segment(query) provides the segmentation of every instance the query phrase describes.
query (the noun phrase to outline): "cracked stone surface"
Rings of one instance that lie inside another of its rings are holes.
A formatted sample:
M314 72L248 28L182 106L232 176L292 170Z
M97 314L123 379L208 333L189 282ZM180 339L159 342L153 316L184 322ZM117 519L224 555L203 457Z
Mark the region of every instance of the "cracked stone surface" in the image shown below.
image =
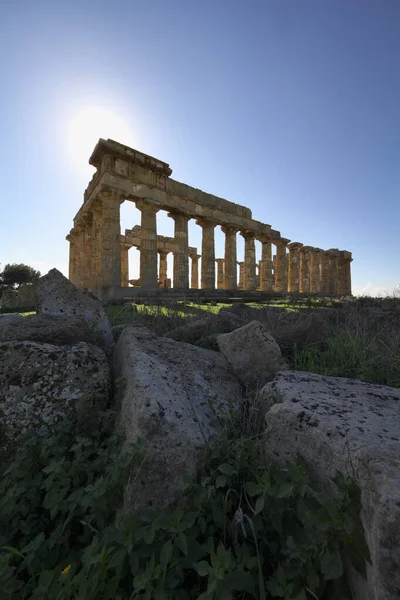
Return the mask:
M81 291L74 285L56 269L52 269L44 276L40 278L36 284L37 313L49 315L70 316L77 317L86 321L93 333L98 339L98 343L105 351L109 352L113 344L113 338L110 323L100 302L88 294Z
M313 476L330 490L329 478L339 471L353 478L360 486L362 507L361 516L372 558L372 567L368 567L368 583L364 582L354 571L351 575L356 600L390 600L400 597L400 390L386 386L374 385L350 379L322 376L305 372L284 371L277 374L276 379L264 387L260 393L269 410L267 414L266 449L267 455L279 464L294 460L298 453L306 460Z
M76 422L95 407L96 411L105 407L109 399L110 385L110 370L106 356L101 349L83 342L68 346L58 346L50 344L25 341L0 342L0 450L8 451L17 443L20 436L29 430L35 430L41 435L48 435L56 423L67 418Z
M236 411L242 400L242 387L224 358L218 353L163 337L157 337L145 328L126 327L120 335L114 351L114 374L116 379L120 408L119 425L125 433L128 445L140 439L146 440L148 451L147 459L136 480L128 490L125 509L125 515L143 506L161 507L171 504L181 496L181 483L183 475L194 476L197 458L201 449L209 438L218 432L221 421L228 417L230 408Z
M230 364L237 375L244 385L250 388L254 388L263 384L272 379L273 375L280 370L284 369L286 365L283 359L280 348L266 327L260 321L252 321L246 325L226 334L222 334L217 337L217 341L220 351Z

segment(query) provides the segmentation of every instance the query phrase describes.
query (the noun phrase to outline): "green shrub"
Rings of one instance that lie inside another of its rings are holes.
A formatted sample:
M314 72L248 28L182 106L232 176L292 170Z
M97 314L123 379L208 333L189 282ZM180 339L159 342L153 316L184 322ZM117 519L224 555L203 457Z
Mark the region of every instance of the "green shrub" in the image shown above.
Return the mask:
M144 510L119 526L115 524L116 509L122 504L122 489L132 457L122 455L114 438L108 439L104 434L91 438L77 437L72 443L66 430L49 439L32 438L5 472L1 486L1 524L0 585L4 600L15 598L50 600L68 599L87 600L180 600L193 599L210 600L283 598L287 600L323 599L332 587L345 586L341 552L346 547L356 566L363 572L368 555L359 518L359 501L357 489L342 477L337 478L338 498L327 500L309 480L306 467L300 460L285 471L266 464L262 437L251 438L237 430L223 434L205 449L200 464L198 481L188 485L182 506L164 512ZM143 452L139 446L134 456L140 460Z

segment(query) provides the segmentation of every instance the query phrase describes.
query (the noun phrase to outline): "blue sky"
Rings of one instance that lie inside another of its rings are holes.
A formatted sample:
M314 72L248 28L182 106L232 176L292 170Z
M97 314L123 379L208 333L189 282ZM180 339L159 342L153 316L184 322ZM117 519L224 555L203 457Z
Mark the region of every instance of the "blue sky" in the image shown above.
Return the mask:
M26 262L45 272L54 265L67 274L68 244L65 239L92 171L86 164L90 148L99 137L113 137L170 163L174 178L252 209L254 218L270 224L286 238L321 248L337 247L353 252L352 274L354 292L392 291L400 282L400 0L147 0L79 2L0 0L1 37L0 42L0 159L2 178L0 225L0 262ZM133 204L125 203L122 208L122 229L138 224L139 214ZM173 222L160 213L158 223L160 234L173 235ZM200 227L190 223L190 245L201 246ZM223 233L216 232L216 255L223 256ZM136 274L138 252L130 250L131 276Z

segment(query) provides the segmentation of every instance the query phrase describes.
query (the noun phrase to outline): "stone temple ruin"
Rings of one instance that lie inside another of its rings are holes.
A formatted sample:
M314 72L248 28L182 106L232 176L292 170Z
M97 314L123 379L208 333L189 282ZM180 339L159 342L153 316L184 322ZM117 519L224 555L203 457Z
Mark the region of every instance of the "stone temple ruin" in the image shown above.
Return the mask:
M67 237L70 244L69 278L78 288L92 290L101 297L116 299L133 297L135 290L149 291L172 286L167 271L167 254L173 253L172 285L177 291L188 292L190 288L212 291L216 289L247 293L291 293L333 295L351 295L351 252L335 249L323 250L285 239L269 225L253 219L249 209L171 179L172 171L168 164L110 139L100 139L88 162L97 169L84 194L84 201L74 219L74 226ZM141 212L141 225L125 231L125 236L120 233L120 205L126 200L132 201ZM174 238L157 236L157 213L164 209L174 221ZM188 223L191 218L202 228L202 242L201 253L189 246ZM140 275L138 280L129 280L128 250L135 246L140 252ZM215 227L219 225L225 236L224 258L215 258ZM244 237L244 262L237 261L236 236L238 232ZM255 240L262 244L261 260L256 264ZM191 276L189 280L189 257L191 261ZM199 281L199 258L201 265ZM272 245L276 250L272 256Z

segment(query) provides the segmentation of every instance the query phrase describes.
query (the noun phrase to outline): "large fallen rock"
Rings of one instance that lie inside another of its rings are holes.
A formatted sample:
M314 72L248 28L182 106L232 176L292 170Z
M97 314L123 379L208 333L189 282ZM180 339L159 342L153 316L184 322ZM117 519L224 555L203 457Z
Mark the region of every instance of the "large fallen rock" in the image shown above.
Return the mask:
M0 332L10 323L15 320L19 319L20 320L24 317L19 313L7 313L5 314L1 314L0 317Z
M278 314L270 313L264 312L263 321L270 329L274 337L281 348L290 348L294 346L303 347L320 344L327 340L329 333L329 326L326 314L320 314L319 311L305 312L285 311Z
M255 320L261 321L271 333L278 344L282 348L290 348L295 345L299 347L305 347L323 343L327 338L329 334L329 329L328 316L327 312L320 309L313 311L301 312L303 311L287 311L283 307L265 306L258 308L250 307L244 304L235 304L230 307L226 307L222 308L219 314L226 314L230 313L239 316L243 322L247 322Z
M92 331L100 346L108 352L112 346L113 340L110 323L100 302L88 294L81 291L75 286L60 272L56 269L52 269L44 276L40 278L36 284L37 314L43 314L69 316L73 316L85 320Z
M229 312L221 312L215 315L210 315L191 321L184 325L176 328L163 336L179 341L218 350L216 339L217 334L227 333L231 332L240 327L243 323L241 319L235 315Z
M246 325L230 333L219 335L217 341L220 351L227 360L243 384L249 388L256 388L263 385L273 377L276 372L285 368L286 365L282 357L281 351L275 340L261 322L257 321L252 321Z
M82 342L69 346L58 346L50 344L26 341L0 342L0 449L7 452L13 449L21 435L32 429L43 435L49 434L56 423L67 418L75 422L84 422L93 411L105 407L109 399L110 387L110 370L106 356L100 348Z
M157 337L145 328L126 327L120 335L114 351L114 367L120 407L119 426L125 434L128 446L140 439L146 440L147 453L146 460L136 478L127 491L124 511L126 515L142 507L165 507L180 499L182 492L182 478L186 476L193 477L196 472L196 462L200 451L210 437L219 431L221 421L227 418L231 409L237 410L242 400L241 386L224 358L218 353L163 337Z
M71 344L81 341L91 342L95 344L98 340L96 335L84 319L73 316L63 316L43 314L37 314L18 319L14 319L2 328L0 328L0 342L5 341L33 341L51 343L56 345Z
M350 574L356 600L392 600L400 597L400 390L343 378L326 377L304 372L285 372L278 373L276 380L266 385L261 392L261 396L271 407L267 414L266 449L268 457L283 465L286 461L292 461L299 453L306 461L314 478L329 488L329 479L338 471L353 478L360 487L362 508L361 515L372 560L372 567L368 567L368 583L364 581L355 571Z

